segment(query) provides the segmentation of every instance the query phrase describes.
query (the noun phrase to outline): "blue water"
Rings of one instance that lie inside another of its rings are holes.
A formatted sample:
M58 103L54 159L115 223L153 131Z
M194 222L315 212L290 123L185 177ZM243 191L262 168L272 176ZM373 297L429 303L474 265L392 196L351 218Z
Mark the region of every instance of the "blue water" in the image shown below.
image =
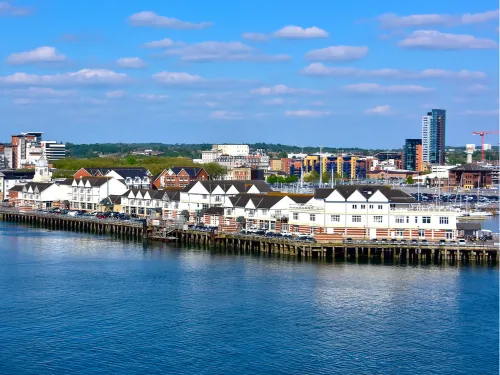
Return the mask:
M0 374L393 374L497 374L499 361L498 269L484 266L406 266L334 264L243 255L226 255L197 250L182 250L160 245L149 245L81 234L32 229L0 222Z

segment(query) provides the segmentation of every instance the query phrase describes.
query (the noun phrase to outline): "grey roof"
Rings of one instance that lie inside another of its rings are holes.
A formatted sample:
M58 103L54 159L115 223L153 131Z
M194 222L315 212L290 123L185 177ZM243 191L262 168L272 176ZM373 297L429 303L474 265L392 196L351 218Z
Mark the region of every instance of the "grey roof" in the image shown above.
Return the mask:
M346 199L356 191L359 191L368 200L375 192L379 191L392 203L417 203L417 201L410 195L398 189L393 189L387 186L381 185L339 185L334 188L324 189L316 189L314 198L319 199L326 199L334 190L338 191L340 195Z
M73 178L68 178L66 179L60 180L56 180L56 183L59 185L72 185L72 184L75 179Z
M174 167L170 168L176 175L180 173L183 170L185 170L188 175L192 178L195 178L198 174L203 168L191 167Z
M183 192L188 192L196 183L200 183L210 192L211 192L220 186L226 193L233 185L237 189L239 193L243 193L248 191L254 185L261 193L273 191L266 182L262 180L209 180L207 181L193 181L181 190Z
M233 197L229 198L233 206L241 207L245 207L249 201L253 201L252 202L256 208L270 209L273 206L280 201L286 196L282 195L278 195L256 194L247 194L239 194Z
M23 186L28 190L31 187L34 191L36 187L40 193L41 192L45 190L51 186L55 184L51 183L48 183L34 182L30 182Z
M473 222L469 223L459 223L461 222L457 223L457 230L479 230L481 229L481 225L482 224Z
M7 191L12 192L17 192L15 191L19 192L23 190L24 185L15 185L12 187Z
M455 172L476 172L487 171L489 170L475 163L469 163L450 169L450 171Z
M142 167L103 167L101 168L86 168L84 169L93 176L99 173L105 175L112 171L116 172L119 175L124 179L128 177L132 178L139 177L143 178L144 177L149 177L150 173L146 168Z
M88 176L86 177L76 178L72 180L77 182L82 181L85 185L87 182L92 186L101 186L107 182L108 181L112 179L112 177L106 177L102 176L97 177L93 176Z
M31 179L35 176L35 172L33 169L33 172L29 171L6 170L1 170L0 172L0 176L1 176L5 179L9 180L22 179Z

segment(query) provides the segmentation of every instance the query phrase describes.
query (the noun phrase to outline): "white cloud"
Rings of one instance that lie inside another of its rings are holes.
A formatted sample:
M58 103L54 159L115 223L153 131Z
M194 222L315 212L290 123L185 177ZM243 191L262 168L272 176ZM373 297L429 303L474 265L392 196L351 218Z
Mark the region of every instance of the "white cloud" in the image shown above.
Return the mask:
M201 29L206 28L212 25L211 23L207 22L194 23L158 15L154 12L150 11L142 11L144 12L135 13L129 17L129 21L133 26L154 27L159 28L182 29Z
M32 14L33 10L32 8L15 6L10 3L8 2L10 1L0 1L0 16L26 16Z
M353 84L344 86L344 89L350 92L365 93L380 93L409 94L428 93L434 91L433 89L417 85L397 85L383 86L379 84L371 83L362 83L358 84Z
M318 94L322 91L317 90L298 88L291 88L281 84L270 87L262 87L255 89L253 89L249 92L253 94L264 95L270 95L293 94Z
M110 91L105 93L105 96L108 98L112 98L110 99L116 98L120 98L126 95L125 91L121 90L116 90L114 91Z
M368 54L368 47L344 46L331 46L329 47L310 51L306 53L305 58L309 60L324 61L352 61L360 59L364 57Z
M366 77L405 79L438 78L452 78L475 79L487 78L485 72L464 70L458 71L451 71L440 69L426 69L421 71L417 71L394 69L382 69L368 70L349 67L330 67L320 63L313 63L300 71L301 74L313 76Z
M218 61L280 61L289 60L291 56L285 55L269 55L263 54L251 47L239 42L229 42L207 41L208 42L203 42L167 50L164 55L179 56L180 60L184 61L193 62Z
M43 46L30 51L18 53L14 53L8 56L7 61L10 64L17 65L35 63L47 63L62 62L66 61L66 56L62 54L58 53L54 47L47 46Z
M467 110L463 113L469 115L473 115L498 116L499 114L499 109L495 109L491 110Z
M325 102L321 101L316 101L309 103L313 106L325 106L326 104Z
M488 91L487 87L485 85L479 84L475 84L470 86L465 90L467 93L475 94L478 94L483 93Z
M19 72L6 76L0 76L0 85L48 85L52 84L71 85L73 84L78 85L115 84L125 83L128 79L127 75L123 73L117 73L113 71L105 69L83 69L76 72L52 75L38 75Z
M469 49L493 49L498 47L497 43L494 40L482 38L477 38L471 35L442 33L434 30L419 30L414 32L409 36L398 43L400 47L407 48L434 49L454 50Z
M168 96L166 95L148 94L141 94L140 93L139 98L149 101L153 101L158 102L164 101L168 99Z
M128 57L124 58L119 58L116 62L119 67L137 69L146 67L146 63L141 59L137 57Z
M154 41L149 42L142 45L145 48L167 48L172 47L178 45L182 45L185 43L181 42L176 42L168 38L165 38L165 39Z
M153 75L153 78L160 83L168 85L189 85L202 83L207 81L206 79L198 75L193 75L188 73L182 72L173 72L163 71Z
M242 117L240 113L238 112L233 112L221 110L217 110L210 113L209 117L213 119L233 120L241 119Z
M287 110L289 111L285 111L285 115L291 117L299 117L318 118L328 116L332 113L331 112L314 110Z
M258 42L264 42L268 40L269 38L266 34L260 33L250 32L246 32L242 34L242 38L249 41Z
M486 12L474 14L469 14L469 13L458 16L443 14L417 14L406 16L399 16L395 14L386 14L377 18L383 28L401 28L412 27L433 26L442 25L453 26L473 24L483 23L498 19L498 9Z
M281 105L285 103L285 100L281 98L274 98L270 99L262 101L262 104L267 105L272 105L270 106L277 105Z
M367 114L386 114L390 113L391 109L392 108L388 105L381 105L373 108L366 109L364 112Z
M273 36L277 38L288 39L302 39L323 38L327 38L328 34L325 30L315 27L304 28L297 26L290 25L282 28L273 33Z

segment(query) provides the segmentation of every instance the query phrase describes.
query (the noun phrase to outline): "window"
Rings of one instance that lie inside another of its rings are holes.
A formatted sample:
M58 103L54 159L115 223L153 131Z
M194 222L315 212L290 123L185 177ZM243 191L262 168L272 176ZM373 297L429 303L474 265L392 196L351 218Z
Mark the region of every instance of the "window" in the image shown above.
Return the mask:
M419 237L424 238L425 236L425 230L423 229L419 229Z
M208 209L209 207L209 205L207 204L202 204L202 209Z
M406 223L408 224L410 221L410 217L408 216L406 216Z
M293 220L298 220L298 215L299 217L298 213L293 213Z
M361 209L365 209L367 207L365 205L361 205L360 207Z
M310 214L310 220L311 222L315 222L316 218L316 215L314 214Z
M357 205L355 204L353 204L352 207L352 209L357 209Z
M430 224L431 222L431 217L424 216L423 218L422 216L422 223L425 224Z
M449 218L447 217L440 217L439 219L439 223L442 224L449 224Z
M352 218L352 222L355 223L360 223L361 221L361 216L359 215L353 215Z
M281 217L282 215L281 210L275 210L275 216L277 217Z
M331 222L340 222L340 215L331 215Z
M453 231L451 230L446 230L446 239L453 239Z
M381 216L373 216L373 222L376 223L382 223L383 221L383 217Z
M383 209L383 205L378 205L378 209L381 210Z
M295 234L296 233L300 232L299 231L299 227L300 226L297 225L293 226Z
M415 224L418 224L418 217L416 216L414 217L415 221Z
M267 215L268 214L268 210L267 209L263 209L261 210L262 214L263 215Z
M76 193L78 190L77 186L76 188L75 186L73 189L73 193L74 191Z
M226 215L232 215L233 213L233 209L229 208L226 210Z
M395 221L395 222L400 224L405 222L404 219L405 219L404 216L396 216Z
M275 230L276 228L276 224L274 221L270 223L270 230Z
M202 195L202 199L206 200L208 197L208 195Z
M370 204L372 205L369 205L369 209L374 209L374 205Z
M396 236L398 237L402 237L403 235L403 230L399 229L400 230L396 230Z

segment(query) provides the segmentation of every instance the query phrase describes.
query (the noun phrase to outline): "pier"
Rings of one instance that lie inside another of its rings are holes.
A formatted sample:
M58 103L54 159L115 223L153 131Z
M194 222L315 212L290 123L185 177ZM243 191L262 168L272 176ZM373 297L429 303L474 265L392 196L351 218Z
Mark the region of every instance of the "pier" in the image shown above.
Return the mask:
M472 262L495 264L498 262L498 247L492 243L462 245L446 243L442 244L438 243L385 243L361 240L357 241L330 243L321 243L305 242L289 239L260 236L251 236L234 233L221 233L187 230L175 231L178 240L181 244L200 246L226 250L230 249L237 251L248 253L275 254L321 259L341 259L345 261L371 260L396 262L429 263L439 264L444 261L461 262L465 263Z
M51 229L93 233L98 234L114 234L133 239L148 239L160 241L167 241L188 246L201 246L207 248L257 254L276 254L316 259L341 259L345 261L372 260L379 261L423 263L433 263L438 264L444 261L460 262L464 263L471 262L495 264L499 261L499 247L492 242L459 244L430 242L424 243L379 242L364 240L355 240L347 242L318 243L301 241L291 238L281 238L242 234L238 233L225 233L184 229L174 226L158 227L152 226L148 227L145 222L123 221L112 219L101 219L85 216L71 216L45 213L34 211L0 210L0 220L8 221Z
M93 233L98 234L114 234L123 236L127 238L139 239L147 236L147 227L141 222L124 221L109 219L98 219L93 217L79 216L74 217L66 215L52 214L34 211L0 210L0 220L13 222L41 227L54 230L62 230Z

